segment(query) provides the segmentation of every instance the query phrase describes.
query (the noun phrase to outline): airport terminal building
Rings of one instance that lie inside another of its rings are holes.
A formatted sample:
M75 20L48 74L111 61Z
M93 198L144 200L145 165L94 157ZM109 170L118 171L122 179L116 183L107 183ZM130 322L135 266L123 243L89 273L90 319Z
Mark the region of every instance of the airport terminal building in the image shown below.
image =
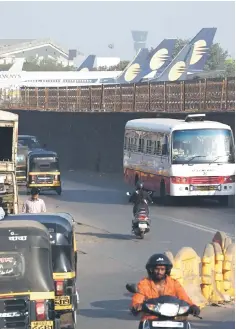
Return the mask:
M39 62L44 59L51 59L56 60L57 64L61 64L64 66L73 65L74 63L73 61L75 57L82 54L74 49L65 49L50 39L45 39L41 40L37 39L0 39L0 65L9 64L13 64L16 58L24 58L29 61L36 58Z

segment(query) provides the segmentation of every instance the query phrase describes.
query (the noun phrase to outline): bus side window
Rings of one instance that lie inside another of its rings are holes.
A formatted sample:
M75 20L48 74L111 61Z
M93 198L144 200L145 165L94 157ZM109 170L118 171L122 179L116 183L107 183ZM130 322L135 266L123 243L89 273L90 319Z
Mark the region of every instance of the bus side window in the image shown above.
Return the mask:
M147 140L146 145L146 152L145 153L150 154L154 153L152 151L152 147L153 141L151 140Z
M160 155L161 153L161 145L160 141L154 141L154 154L156 155Z
M161 155L161 147L162 135L160 133L156 133L155 135L154 148L154 154L157 155Z
M166 135L164 135L162 139L162 155L167 155L169 154L168 145L168 136Z
M131 148L132 152L137 152L137 138L132 138L132 144Z
M139 142L138 151L139 152L143 153L144 151L144 139L143 138L139 138Z
M127 149L129 151L131 151L131 139L129 136L128 140L128 144Z
M128 149L127 148L127 137L125 137L124 142L124 150Z

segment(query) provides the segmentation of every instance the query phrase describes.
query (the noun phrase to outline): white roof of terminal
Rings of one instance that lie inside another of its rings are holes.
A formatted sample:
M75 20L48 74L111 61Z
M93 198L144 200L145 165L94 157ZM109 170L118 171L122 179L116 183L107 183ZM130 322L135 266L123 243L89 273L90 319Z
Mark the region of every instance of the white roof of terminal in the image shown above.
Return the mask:
M3 39L5 40L0 40L0 56L3 57L12 54L37 48L49 45L50 46L54 48L65 56L68 56L68 50L63 48L59 45L50 39L46 39L38 40L40 39L35 39L29 40L31 39L17 40L18 39L9 40Z

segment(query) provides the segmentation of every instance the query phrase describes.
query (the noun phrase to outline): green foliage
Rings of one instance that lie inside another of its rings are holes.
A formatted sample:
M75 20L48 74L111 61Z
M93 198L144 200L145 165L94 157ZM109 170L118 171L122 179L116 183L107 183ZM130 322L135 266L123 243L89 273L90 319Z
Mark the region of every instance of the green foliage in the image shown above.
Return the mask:
M100 67L96 69L99 71L123 71L129 63L129 61L121 61L118 65L109 67L110 68L104 67Z

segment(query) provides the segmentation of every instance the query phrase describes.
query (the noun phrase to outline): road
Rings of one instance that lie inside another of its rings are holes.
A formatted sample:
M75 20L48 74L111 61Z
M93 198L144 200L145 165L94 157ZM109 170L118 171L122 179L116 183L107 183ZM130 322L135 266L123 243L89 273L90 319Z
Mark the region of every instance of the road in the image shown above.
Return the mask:
M48 211L63 211L71 213L77 222L77 239L80 252L78 265L80 297L80 312L78 328L88 329L92 328L103 329L137 328L139 322L127 311L130 301L130 296L125 289L125 283L130 282L136 282L145 275L145 265L149 256L154 253L170 250L175 254L183 246L193 247L201 256L206 243L210 242L214 234L218 229L227 232L230 236L234 237L234 208L221 208L212 203L204 203L197 205L187 205L171 207L163 207L157 204L150 208L150 215L152 219L152 228L150 233L142 240L135 239L131 234L131 222L132 206L128 204L125 192L128 188L124 184L121 176L108 174L97 174L85 172L68 172L63 175L63 194L59 196L50 191L41 196L45 200ZM202 312L203 320L192 320L193 328L224 329L234 329L234 305L228 305L224 307L207 307ZM21 195L21 203L27 196Z

